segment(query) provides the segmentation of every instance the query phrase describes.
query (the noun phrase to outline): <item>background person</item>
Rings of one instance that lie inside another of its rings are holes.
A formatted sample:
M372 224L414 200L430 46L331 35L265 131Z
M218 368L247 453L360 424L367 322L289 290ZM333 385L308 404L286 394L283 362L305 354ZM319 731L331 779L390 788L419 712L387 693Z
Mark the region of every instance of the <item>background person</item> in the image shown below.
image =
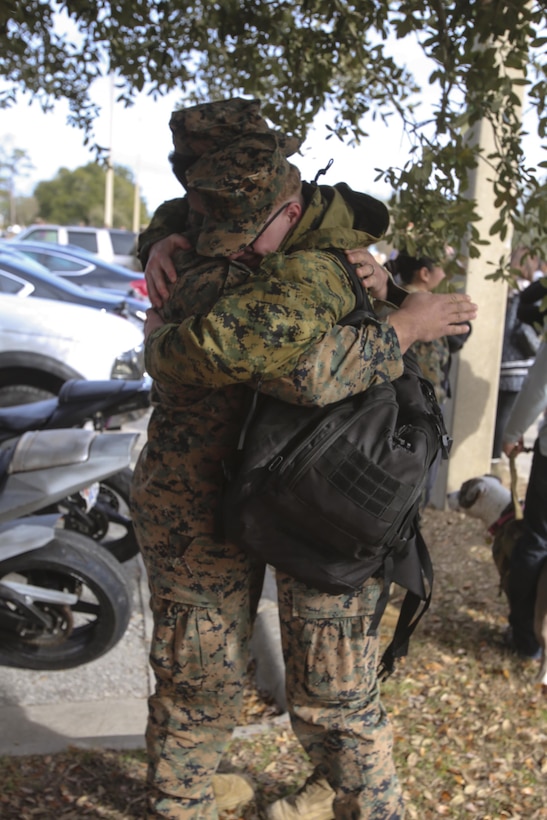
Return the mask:
M449 377L452 354L459 351L471 333L471 324L467 323L467 330L463 333L453 334L429 341L417 341L412 346L423 374L433 384L438 402L442 406L451 393ZM446 277L443 266L427 256L411 256L401 252L388 263L387 267L408 292L434 292Z
M539 658L541 653L533 627L535 596L538 576L547 556L547 419L543 415L534 445L532 465L524 503L522 534L516 543L511 556L508 583L509 603L510 645L521 657L532 659ZM524 434L547 409L547 343L543 342L529 371L520 393L514 404L503 435L503 450L507 456L518 455L524 448Z
M433 385L438 403L442 410L447 399L451 397L451 387L449 378L452 361L452 355L461 349L471 333L471 324L466 322L467 330L463 333L447 335L427 341L419 340L414 343L411 349L415 354L422 373ZM411 256L405 253L399 253L387 263L388 269L409 293L435 291L446 276L443 266L427 256ZM440 452L430 470L422 501L423 507L428 504L434 487L441 459Z
M538 336L544 328L547 306L547 278L543 273L541 277L536 279L521 291L519 297L517 313L517 318L521 322L531 326ZM530 344L534 345L535 341L532 335ZM540 261L540 267L546 263Z
M492 457L494 463L499 462L503 449L503 433L513 406L521 389L539 346L539 341L531 328L518 318L519 300L520 294L534 278L538 263L537 257L529 255L525 247L518 247L512 252L511 267L520 273L514 287L508 289L503 339Z

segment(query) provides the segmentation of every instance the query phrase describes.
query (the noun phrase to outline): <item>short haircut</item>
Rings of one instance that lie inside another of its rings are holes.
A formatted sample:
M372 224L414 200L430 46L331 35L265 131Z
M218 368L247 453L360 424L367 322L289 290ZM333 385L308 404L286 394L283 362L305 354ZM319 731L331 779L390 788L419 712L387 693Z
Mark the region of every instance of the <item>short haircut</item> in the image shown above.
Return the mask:
M276 205L280 205L284 202L289 200L294 197L301 195L302 187L301 175L299 169L291 163L288 163L289 169L285 183L279 195L276 200Z

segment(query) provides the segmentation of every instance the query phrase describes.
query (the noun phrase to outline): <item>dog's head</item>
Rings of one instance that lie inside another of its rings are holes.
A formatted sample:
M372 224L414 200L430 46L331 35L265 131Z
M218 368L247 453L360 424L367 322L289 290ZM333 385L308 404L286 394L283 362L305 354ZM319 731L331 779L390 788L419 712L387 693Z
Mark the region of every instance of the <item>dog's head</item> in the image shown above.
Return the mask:
M492 475L485 475L480 477L470 479L464 482L459 490L447 494L447 502L450 509L464 512L471 517L481 520L488 529L498 520L511 501L511 491L502 485L500 478Z

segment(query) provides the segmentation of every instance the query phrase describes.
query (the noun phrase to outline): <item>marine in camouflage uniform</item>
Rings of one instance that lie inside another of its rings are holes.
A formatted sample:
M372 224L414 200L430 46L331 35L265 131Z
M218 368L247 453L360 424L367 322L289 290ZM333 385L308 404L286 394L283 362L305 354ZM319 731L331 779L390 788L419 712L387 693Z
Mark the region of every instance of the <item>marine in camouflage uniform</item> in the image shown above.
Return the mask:
M336 327L336 322L353 308L355 300L346 272L332 255L314 248L363 246L371 237L353 230L354 213L334 188L309 188L305 213L281 252L267 257L260 269L252 272L237 264L179 252L175 260L178 278L165 311L166 327L152 335L147 346L147 369L154 378L154 409L149 425L148 440L136 467L132 494L134 522L148 570L155 627L150 657L158 683L150 701L147 741L149 760L149 815L189 820L212 820L218 816L210 783L240 713L253 613L259 596L263 567L254 565L239 549L216 538L216 517L222 485L222 462L235 448L248 385L260 377L274 394L278 391L285 399L313 403L321 400L321 386L328 382L334 400L378 380L395 378L402 371L401 358L395 331L379 322L358 330ZM336 596L320 593L278 572L279 600L291 716L295 730L317 768L316 777L326 778L336 792L336 818L397 818L402 816L400 791L391 756L391 731L380 701L376 676L378 640L366 635L381 584L373 578L357 594ZM218 152L211 177L219 179ZM346 368L350 359L359 366Z
M423 375L430 381L433 386L438 404L442 409L447 399L451 397L451 391L449 378L452 360L452 354L459 351L471 333L471 326L468 322L469 332L464 335L450 335L427 341L415 341L411 347ZM422 509L428 505L436 482L441 460L441 453L439 452L429 471L427 481L422 494L421 503ZM421 266L433 270L441 268L427 257L406 257L413 260L417 271ZM425 289L413 284L412 280L404 282L404 288L410 293ZM439 286L437 281L433 291Z
M428 379L434 387L437 401L442 407L448 396L448 372L450 365L451 357L447 337L440 337L442 338L426 342L415 342L412 346L412 351L416 354L416 358L424 377Z

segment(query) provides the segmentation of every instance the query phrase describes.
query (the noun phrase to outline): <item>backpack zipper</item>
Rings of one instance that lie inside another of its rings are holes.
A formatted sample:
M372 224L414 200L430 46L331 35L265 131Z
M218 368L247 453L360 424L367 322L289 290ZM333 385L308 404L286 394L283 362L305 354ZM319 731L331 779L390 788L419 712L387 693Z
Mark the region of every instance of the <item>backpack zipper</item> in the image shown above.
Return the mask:
M369 412L373 404L368 403L366 408L362 408L350 416L342 426L337 427L326 437L319 447L313 449L312 453L305 457L290 479L288 486L291 487L297 482L302 474L308 468L309 464L321 457L335 439L339 437L356 421L365 413ZM293 454L290 459L284 459L279 471L281 477L298 459L302 450L306 448L310 439L309 433ZM379 398L374 401L374 404L385 403L385 399ZM314 436L321 431L323 424L315 429ZM325 424L333 418L332 414L325 420ZM397 407L396 400L389 402ZM341 407L340 413L346 408Z

